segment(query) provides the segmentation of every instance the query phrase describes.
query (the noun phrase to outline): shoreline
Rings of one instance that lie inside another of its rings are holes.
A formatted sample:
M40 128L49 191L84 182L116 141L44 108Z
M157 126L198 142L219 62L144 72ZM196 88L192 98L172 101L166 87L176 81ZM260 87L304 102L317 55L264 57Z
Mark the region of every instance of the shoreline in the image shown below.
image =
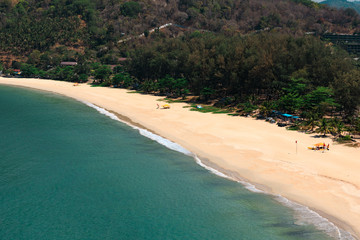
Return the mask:
M246 181L274 196L280 195L294 202L308 207L338 226L359 238L360 234L360 179L356 177L360 166L360 159L353 159L360 154L360 149L351 148L340 145L333 145L329 139L320 139L331 144L329 153L314 152L304 148L320 141L307 134L289 131L262 121L246 118L201 113L182 108L187 104L179 103L171 104L171 110L156 109L159 97L150 95L130 94L125 89L103 88L97 88L84 84L74 87L73 83L47 80L16 78L0 78L0 84L12 85L42 90L59 94L81 101L89 102L124 117L126 122L148 130L174 142L197 155L208 166L228 175L236 181ZM295 140L299 142L299 153L295 154Z
M294 210L294 219L303 223L313 225L321 231L337 239L334 235L341 236L339 239L353 239L353 235L341 228L338 226L347 226L345 223L323 212L319 215L319 210L311 209L295 201L290 200L280 195L276 195L270 192L271 190L264 185L253 183L246 179L243 179L238 173L227 170L224 169L207 159L202 159L195 154L191 152L179 145L157 134L151 130L133 121L127 117L115 112L113 112L90 103L82 101L81 102L92 108L96 109L99 113L107 116L114 120L122 122L134 129L139 131L139 134L151 139L168 148L189 156L193 158L196 163L207 170L211 173L223 178L239 183L249 191L270 196L282 205L286 207ZM315 216L315 219L308 220L302 216L305 214ZM144 131L151 134L144 134ZM166 141L159 141L159 138ZM176 145L175 148L170 145ZM333 233L335 229L337 233ZM331 229L327 228L330 226Z

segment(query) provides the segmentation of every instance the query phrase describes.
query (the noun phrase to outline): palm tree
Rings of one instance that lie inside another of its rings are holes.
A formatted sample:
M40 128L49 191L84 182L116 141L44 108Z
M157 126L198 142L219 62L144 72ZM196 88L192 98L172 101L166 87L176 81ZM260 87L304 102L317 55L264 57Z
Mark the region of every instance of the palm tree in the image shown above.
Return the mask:
M319 119L317 114L315 113L309 113L306 122L305 120L305 125L308 130L310 130L310 132L314 132L313 131L316 126L318 126L318 119Z
M350 123L350 124L347 128L346 130L350 133L348 134L356 135L360 135L360 118L358 117L353 117L349 119Z
M357 134L360 134L360 118L357 118L355 122L354 127L355 130L353 131Z
M327 133L330 133L330 126L328 122L325 118L322 118L318 126L320 127L315 131L321 133L322 133L324 137L325 137Z
M343 123L340 119L336 118L333 118L330 124L332 129L331 129L334 134L338 137L342 137L342 133L345 129L345 127Z

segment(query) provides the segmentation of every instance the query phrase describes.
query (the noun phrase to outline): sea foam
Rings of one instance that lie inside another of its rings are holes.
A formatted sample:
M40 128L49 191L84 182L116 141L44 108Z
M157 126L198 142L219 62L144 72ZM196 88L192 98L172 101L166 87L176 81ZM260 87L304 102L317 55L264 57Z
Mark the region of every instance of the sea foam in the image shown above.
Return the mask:
M88 102L82 101L84 103L88 106L93 108L97 110L98 112L107 116L114 120L122 122L126 124L134 129L138 130L140 134L150 139L159 143L160 144L165 146L170 149L184 154L189 156L193 156L194 154L186 149L180 145L167 139L153 133L145 129L135 126L128 122L124 121L116 116L116 115L104 109L93 104Z
M285 206L290 208L294 210L294 216L296 220L296 224L301 225L305 225L309 224L313 225L318 229L326 233L330 236L336 239L343 240L355 240L350 233L347 232L340 229L335 225L327 219L323 217L314 211L303 205L294 202L280 195L274 195L261 190L257 188L252 184L245 181L241 181L233 178L205 164L193 153L189 151L180 145L167 139L153 133L145 129L135 126L128 122L122 120L112 113L103 108L97 106L89 102L81 101L88 106L109 117L114 120L119 121L139 131L140 134L170 149L184 154L192 157L195 159L196 163L210 172L218 176L235 181L243 185L247 189L252 192L264 194L272 196L279 202Z

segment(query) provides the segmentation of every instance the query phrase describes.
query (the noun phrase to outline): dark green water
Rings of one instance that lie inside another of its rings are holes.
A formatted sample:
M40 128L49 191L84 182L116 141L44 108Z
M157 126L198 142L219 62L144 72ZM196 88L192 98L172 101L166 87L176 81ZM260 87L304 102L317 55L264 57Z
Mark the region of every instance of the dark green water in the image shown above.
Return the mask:
M193 158L171 150L141 135L135 130L120 122L113 120L82 103L53 94L4 86L0 86L0 240L35 239L170 239L213 240L230 239L331 239L312 225L296 225L293 210L283 206L270 196L248 191L241 184L218 177L196 164Z

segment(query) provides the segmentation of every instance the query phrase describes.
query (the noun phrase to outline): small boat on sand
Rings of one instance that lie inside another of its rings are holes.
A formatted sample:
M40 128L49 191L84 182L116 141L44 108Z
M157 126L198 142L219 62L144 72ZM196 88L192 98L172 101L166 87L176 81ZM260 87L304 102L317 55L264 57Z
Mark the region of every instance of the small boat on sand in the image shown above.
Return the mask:
M317 143L315 144L312 146L307 148L309 149L312 150L329 150L329 144L326 145L325 143Z

